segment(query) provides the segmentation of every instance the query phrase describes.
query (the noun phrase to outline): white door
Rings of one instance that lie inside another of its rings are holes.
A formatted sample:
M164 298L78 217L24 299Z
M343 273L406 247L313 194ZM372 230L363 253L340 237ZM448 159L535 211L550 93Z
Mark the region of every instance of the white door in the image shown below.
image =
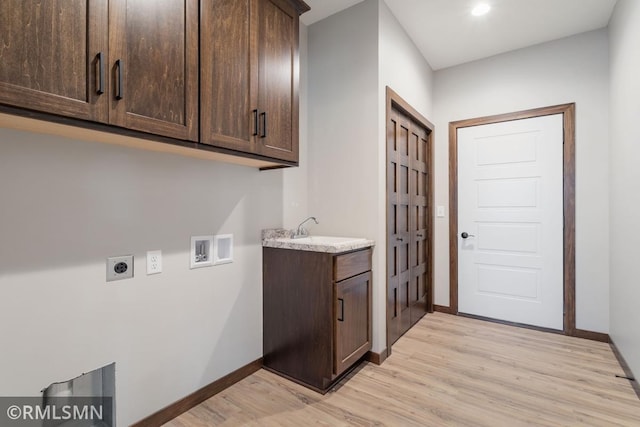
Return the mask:
M553 115L458 129L458 284L459 312L497 319L559 330L563 330L563 114Z

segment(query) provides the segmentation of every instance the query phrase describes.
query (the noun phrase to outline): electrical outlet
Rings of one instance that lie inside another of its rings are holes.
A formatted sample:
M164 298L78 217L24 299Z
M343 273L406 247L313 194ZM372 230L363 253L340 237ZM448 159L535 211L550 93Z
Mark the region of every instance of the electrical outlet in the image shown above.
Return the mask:
M107 282L131 278L133 278L134 274L134 258L132 254L127 256L123 256L111 257L107 258L106 273L106 280Z
M157 274L162 272L162 253L159 249L155 251L148 251L146 257L147 275Z

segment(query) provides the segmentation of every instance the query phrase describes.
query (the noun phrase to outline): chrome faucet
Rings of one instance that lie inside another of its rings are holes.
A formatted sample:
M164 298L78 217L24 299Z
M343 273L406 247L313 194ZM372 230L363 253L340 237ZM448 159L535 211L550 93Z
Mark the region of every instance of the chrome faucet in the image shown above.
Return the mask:
M319 223L315 217L311 216L306 219L299 224L297 228L293 237L294 239L297 238L302 238L308 236L309 234L308 232L303 226L307 221L312 220L317 224L319 224Z

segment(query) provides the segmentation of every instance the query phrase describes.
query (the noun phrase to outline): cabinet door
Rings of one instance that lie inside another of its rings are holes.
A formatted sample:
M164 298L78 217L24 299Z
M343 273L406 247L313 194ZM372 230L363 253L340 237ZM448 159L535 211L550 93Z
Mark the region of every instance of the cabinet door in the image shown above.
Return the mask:
M283 160L298 161L298 91L299 67L298 60L299 16L297 11L289 2L282 0L260 0L259 23L259 98L258 103L260 128L256 149L262 155Z
M257 0L202 0L201 5L200 59L201 75L201 109L200 113L201 129L200 142L245 152L253 152L258 123L257 98Z
M1 0L0 5L0 103L59 115L106 122L108 118L108 98L100 92L106 92L108 84L106 76L108 39L107 35L108 9L106 0Z
M132 0L110 0L110 55L112 80L110 122L122 127L180 139L197 141L198 126L197 121L198 96L198 0L164 0L152 3Z
M339 375L364 355L371 347L372 326L371 319L371 296L372 288L371 273L370 271L335 284L335 312L334 331L335 335L334 374Z

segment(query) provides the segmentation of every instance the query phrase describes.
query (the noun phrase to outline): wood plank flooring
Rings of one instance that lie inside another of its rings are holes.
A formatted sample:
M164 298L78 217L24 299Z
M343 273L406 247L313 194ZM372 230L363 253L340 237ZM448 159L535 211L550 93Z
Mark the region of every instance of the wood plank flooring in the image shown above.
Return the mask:
M481 426L640 426L640 402L628 381L615 376L624 374L608 344L433 312L424 318L393 346L393 354L380 366L365 363L335 390L323 396L266 371L261 370L168 423L169 427L236 426Z

